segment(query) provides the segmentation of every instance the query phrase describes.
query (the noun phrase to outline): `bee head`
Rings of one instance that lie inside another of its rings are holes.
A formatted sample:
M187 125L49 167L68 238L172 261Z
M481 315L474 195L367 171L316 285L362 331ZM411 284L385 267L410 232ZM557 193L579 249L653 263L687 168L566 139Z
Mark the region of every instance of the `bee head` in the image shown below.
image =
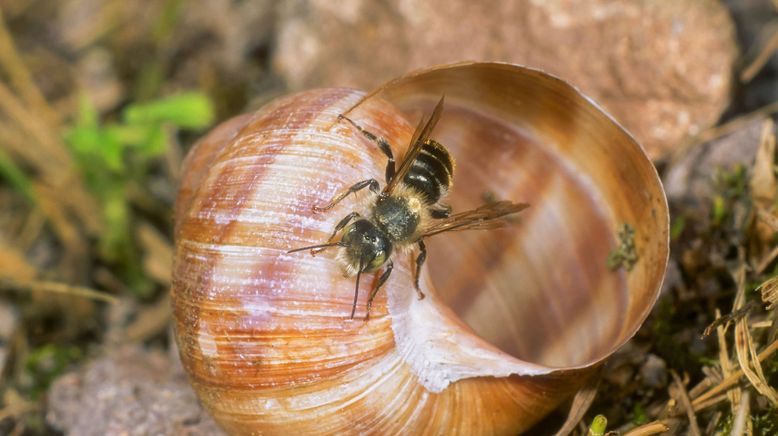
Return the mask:
M359 219L345 228L340 245L344 246L346 255L349 265L353 267L356 271L361 264L363 272L369 272L374 271L381 267L388 259L391 254L392 249L392 245L386 234L379 229L375 224L366 219Z

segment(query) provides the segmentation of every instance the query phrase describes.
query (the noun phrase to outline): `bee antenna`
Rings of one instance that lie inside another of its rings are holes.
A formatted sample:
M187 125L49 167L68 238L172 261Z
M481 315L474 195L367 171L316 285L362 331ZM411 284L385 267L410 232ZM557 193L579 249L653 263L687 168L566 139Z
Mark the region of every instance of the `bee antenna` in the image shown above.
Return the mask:
M298 248L287 251L287 254L297 252L314 249L334 247L335 246L343 246L343 244L339 241L334 243L321 244L303 247Z
M360 256L359 267L357 271L355 290L353 303L352 310L350 317L352 320L354 317L356 308L359 289L359 285L361 273L364 267L364 259Z

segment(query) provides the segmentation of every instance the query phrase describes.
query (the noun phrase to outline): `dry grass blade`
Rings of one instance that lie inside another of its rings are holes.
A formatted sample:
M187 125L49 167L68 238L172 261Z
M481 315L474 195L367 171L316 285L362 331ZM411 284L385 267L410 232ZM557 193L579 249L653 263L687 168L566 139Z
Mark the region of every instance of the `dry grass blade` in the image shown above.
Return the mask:
M596 395L600 380L600 374L598 373L591 377L583 387L578 391L573 399L571 407L565 422L554 436L565 436L571 433L582 419L594 400Z
M774 21L767 26L758 39L756 46L750 50L746 57L752 59L744 69L740 72L740 81L746 83L751 81L762 69L769 60L774 52L778 49L778 22Z
M701 436L701 434L695 413L690 401L686 388L681 379L675 371L671 369L671 375L678 390L681 404L686 411L690 426L690 434L694 436Z
M774 406L778 406L778 393L767 382L760 363L757 357L754 344L748 326L747 317L737 322L735 327L736 347L736 353L742 370L745 376L757 391L768 399Z
M667 431L671 428L667 424L661 421L655 421L640 426L633 429L625 433L624 436L648 436L662 433Z
M749 113L735 118L727 122L705 130L695 136L690 138L677 148L672 154L672 161L678 161L689 149L693 148L697 145L711 141L734 132L742 128L746 125L765 116L778 112L778 101L764 106Z
M746 390L742 396L742 401L740 406L735 414L730 435L733 436L741 436L745 434L754 434L749 429L751 423L750 414L750 393Z
M170 296L166 293L161 299L152 305L140 311L134 321L125 328L124 333L124 340L131 342L138 342L146 340L165 330L168 326L172 315L171 310Z
M0 82L0 108L12 121L15 126L28 134L28 144L31 139L36 145L41 147L41 152L50 153L47 155L38 157L41 159L53 159L60 163L60 168L68 169L71 165L71 159L64 146L58 140L55 135L50 132L50 128L45 121L33 115L32 111L24 105L7 86Z
M692 405L697 412L703 409L702 405L716 404L714 403L708 403L713 397L724 392L731 387L737 384L740 379L743 375L742 369L739 369L723 379L720 383L692 401ZM778 339L774 341L757 355L759 361L763 361L774 354L778 349Z
M20 279L22 280L34 278L38 273L37 269L27 261L23 254L19 250L0 241L0 278L5 277L12 279Z
M774 406L778 406L778 394L766 381L761 365L757 356L756 349L750 333L748 322L748 317L747 315L736 322L735 329L735 349L740 367L746 377L752 385L759 393L767 398ZM746 267L741 265L736 274L736 281L738 287L733 310L740 309L745 305L746 275Z
M0 422L7 418L15 417L21 415L41 409L39 403L25 400L15 389L11 388L5 392L2 399L4 404L6 405L4 409L0 409Z
M759 220L770 227L773 232L778 232L778 217L762 208L757 208L757 216Z
M729 352L726 340L726 328L723 324L717 327L717 337L719 348L719 360L722 371L722 376L725 378L729 377L733 372L733 365L729 357ZM726 391L726 397L729 401L731 409L733 413L740 401L742 392L741 393L740 387ZM716 314L717 318L721 318L721 312L716 308Z
M44 181L47 188L57 192L58 208L63 209L69 207L78 217L79 221L85 224L92 234L96 234L101 226L97 205L94 200L77 180L71 157L63 143L44 121L33 114L4 84L0 81L0 112L5 113L11 121L3 124L0 133L4 139L22 138L15 150L25 148L30 151L23 154L25 163L41 171L40 179ZM68 192L68 196L62 196L61 192ZM4 147L10 146L4 142L0 145ZM9 126L17 132L10 131Z
M36 291L48 293L54 293L67 295L115 304L118 304L118 299L113 296L97 290L81 286L69 285L64 283L33 280L20 281L4 279L0 279L0 290L27 291Z
M767 268L778 256L778 245L777 245L759 261L754 270L755 274L762 274Z
M144 221L139 224L137 231L138 239L143 249L144 255L143 264L146 274L151 277L160 284L166 285L170 284L171 276L171 267L173 255L173 250L169 241L152 226Z
M718 404L726 400L729 400L728 395L730 391L726 393L720 394L711 398L710 398L705 401L699 403L693 402L693 407L695 412L703 410Z
M58 129L59 125L59 115L48 104L40 91L34 82L29 71L25 66L20 55L13 42L13 40L5 24L5 20L2 9L0 9L0 64L6 72L12 84L29 106L46 119L52 128Z
M778 302L778 275L762 283L758 289L760 292L763 303L767 304L767 310L773 310Z
M750 313L757 305L752 302L750 302L743 307L737 310L733 310L731 313L722 316L718 310L716 312L716 318L712 323L707 326L703 332L702 337L706 337L710 335L715 327L717 329L722 326L726 326L731 322L737 321ZM723 331L719 336L719 345L726 348L726 343L721 341L723 333Z
M21 415L32 412L37 411L40 407L37 403L31 402L20 402L8 406L0 410L0 422L8 418L12 418Z
M768 119L763 123L759 146L754 163L753 172L749 182L751 194L756 204L762 205L768 207L772 204L775 198L776 190L776 183L773 165L775 154L776 140L773 133L774 125L772 119Z

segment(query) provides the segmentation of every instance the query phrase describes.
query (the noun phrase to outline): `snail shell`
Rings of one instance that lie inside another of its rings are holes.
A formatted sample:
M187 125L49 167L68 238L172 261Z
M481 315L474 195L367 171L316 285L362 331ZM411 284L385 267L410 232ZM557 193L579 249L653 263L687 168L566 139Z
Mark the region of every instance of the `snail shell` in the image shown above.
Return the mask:
M225 429L234 434L324 433L431 434L514 434L522 432L572 394L601 363L636 332L657 298L668 256L668 211L656 170L635 141L607 115L567 83L536 70L498 63L466 63L432 68L392 81L362 102L363 92L349 89L318 89L282 98L255 112L226 121L201 140L188 155L176 211L176 245L172 295L176 334L181 358L201 401ZM310 211L356 181L372 177L381 181L386 160L377 147L336 117L361 101L349 114L359 125L390 140L395 156L402 156L415 124L443 94L447 97L443 115L432 136L450 149L458 164L450 200L455 212L476 207L487 197L531 203L515 224L504 229L444 234L428 239L428 267L421 276L425 300L417 300L412 283L412 254L396 256L393 274L375 300L369 321L364 320L366 298L375 275L364 276L355 320L350 319L354 280L343 276L334 254L285 253L288 249L324 242L338 220L361 204L348 199L327 214ZM607 269L606 258L618 245L617 230L624 222L634 227L638 261L630 271Z

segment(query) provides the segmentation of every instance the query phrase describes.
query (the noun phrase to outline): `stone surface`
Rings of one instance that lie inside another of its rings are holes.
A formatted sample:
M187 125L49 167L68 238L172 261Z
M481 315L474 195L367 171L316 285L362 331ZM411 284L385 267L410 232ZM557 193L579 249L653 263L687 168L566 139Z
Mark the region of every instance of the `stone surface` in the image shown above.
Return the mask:
M669 201L676 204L683 204L687 211L696 210L700 216L707 216L714 193L714 179L717 171L729 171L738 165L746 167L752 166L759 146L762 128L765 118L757 118L738 127L735 131L715 139L688 149L686 153L668 167L663 178L664 187Z
M729 100L732 64L737 55L732 21L727 12L717 0L683 0L668 2L648 0L594 0L585 2L569 0L535 0L519 2L475 2L464 0L403 0L391 2L296 0L279 5L279 30L273 63L292 89L327 86L352 86L368 89L410 70L431 65L467 60L507 61L540 68L564 78L601 103L639 139L653 157L661 156L683 138L715 123Z
M84 365L76 371L60 377L52 386L48 398L47 423L68 435L77 435L81 436L115 434L130 435L222 435L223 433L200 406L177 360L158 350L149 351L137 346L125 346L117 349L109 350L101 357Z
M668 377L667 370L667 365L663 359L653 354L649 354L647 358L640 369L640 375L645 385L655 389L661 389L667 386L667 381Z

